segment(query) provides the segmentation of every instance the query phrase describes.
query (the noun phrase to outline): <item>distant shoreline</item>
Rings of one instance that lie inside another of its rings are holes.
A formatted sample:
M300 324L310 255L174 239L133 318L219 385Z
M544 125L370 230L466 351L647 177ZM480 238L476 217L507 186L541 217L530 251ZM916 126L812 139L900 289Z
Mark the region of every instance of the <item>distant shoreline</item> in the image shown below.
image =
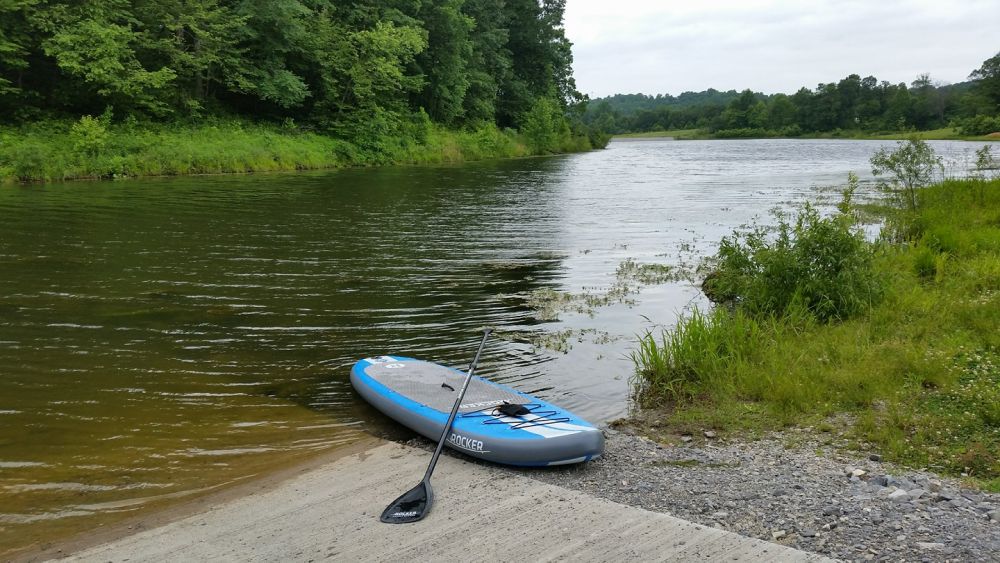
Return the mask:
M904 140L914 137L925 140L995 141L1000 143L1000 132L977 136L963 136L958 134L954 128L945 128L936 130L922 131L906 131L882 133L869 133L858 131L846 131L794 136L783 136L776 133L772 135L718 136L709 132L705 129L689 129L617 134L612 136L613 140L655 139L670 140L732 140L755 139L831 139L854 140Z

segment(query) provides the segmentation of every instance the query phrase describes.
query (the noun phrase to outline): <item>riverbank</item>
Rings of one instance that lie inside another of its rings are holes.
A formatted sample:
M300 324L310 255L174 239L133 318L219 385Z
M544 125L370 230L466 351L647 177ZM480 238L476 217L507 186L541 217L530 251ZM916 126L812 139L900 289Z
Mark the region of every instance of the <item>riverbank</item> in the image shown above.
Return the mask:
M568 130L545 134L541 140L529 138L513 130L502 130L492 125L484 125L472 130L448 130L426 120L416 119L395 136L349 141L299 127L290 122L282 126L238 120L211 120L206 122L166 124L128 122L113 124L87 116L78 121L49 121L13 128L0 128L0 183L63 181L67 180L304 170L394 164L433 164L522 157L541 154L579 152L602 147L603 137L572 133Z
M612 137L615 139L636 139L669 138L677 140L705 140L785 138L796 139L834 139L857 140L902 140L913 138L928 140L996 141L1000 140L1000 133L975 136L961 135L954 127L925 131L904 131L880 133L840 130L832 132L789 136L783 135L778 132L770 132L762 130L745 130L742 134L712 133L705 129L690 129L619 134Z
M840 276L802 282L825 295L859 306L841 319L817 318L802 306L802 292L784 312L754 312L739 304L736 315L723 311L683 318L675 329L647 337L635 357L640 375L640 400L666 428L681 432L700 428L758 434L793 426L831 430L828 418L846 414L852 420L847 437L859 444L871 444L884 459L915 468L924 468L967 479L988 490L1000 491L1000 238L1000 179L949 181L920 190L915 212L889 211L885 240L856 247L858 255L847 251L859 239L831 237L834 224L799 218L789 239L804 242L810 256L824 256L841 264L870 259L864 270L838 270ZM753 281L747 298L781 299L770 278ZM760 271L789 272L788 264L770 271L786 254L762 250L754 256L772 261L758 265ZM849 285L861 281L876 283L876 288Z
M561 469L523 470L533 478L615 502L673 516L758 539L846 561L994 561L1000 559L1000 495L984 493L966 487L961 481L942 477L931 472L910 470L883 461L874 444L849 452L858 446L851 437L849 418L830 420L834 430L824 432L817 428L791 429L762 436L760 440L747 441L705 428L677 434L648 419L621 421L608 431L605 456L595 461Z

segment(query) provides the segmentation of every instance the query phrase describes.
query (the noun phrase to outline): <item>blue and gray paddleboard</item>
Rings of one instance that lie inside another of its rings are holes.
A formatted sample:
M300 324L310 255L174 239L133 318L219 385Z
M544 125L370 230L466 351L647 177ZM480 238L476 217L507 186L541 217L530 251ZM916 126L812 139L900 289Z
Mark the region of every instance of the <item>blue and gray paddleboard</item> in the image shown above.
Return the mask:
M542 466L578 463L596 458L604 452L604 437L600 430L566 410L505 386L474 376L471 380L446 443L451 447L468 455L493 462L522 466ZM353 386L364 399L386 415L426 437L435 441L439 439L466 374L434 363L398 356L382 356L360 360L354 366L350 375Z

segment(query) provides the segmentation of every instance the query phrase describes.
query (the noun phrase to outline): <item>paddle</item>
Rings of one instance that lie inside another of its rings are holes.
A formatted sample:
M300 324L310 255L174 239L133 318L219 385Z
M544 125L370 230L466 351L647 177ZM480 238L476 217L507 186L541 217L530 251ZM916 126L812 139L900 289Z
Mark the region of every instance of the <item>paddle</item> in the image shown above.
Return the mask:
M420 483L396 499L384 510L380 518L381 522L397 524L415 522L424 518L431 508L433 497L433 492L430 482L430 478L452 426L487 340L492 330L485 329L483 337L453 406L424 476Z

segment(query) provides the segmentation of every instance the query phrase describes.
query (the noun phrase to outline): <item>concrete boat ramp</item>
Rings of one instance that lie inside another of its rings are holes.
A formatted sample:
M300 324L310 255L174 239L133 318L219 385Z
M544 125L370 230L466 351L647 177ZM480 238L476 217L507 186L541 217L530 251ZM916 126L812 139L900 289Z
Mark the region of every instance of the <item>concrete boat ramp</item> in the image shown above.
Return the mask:
M364 449L301 473L273 485L254 490L173 521L70 554L70 561L401 561L654 561L825 561L823 557L656 513L607 501L537 481L502 469L442 455L432 480L435 491L434 507L426 519L414 524L394 525L379 523L379 514L393 499L419 482L431 455L427 452L395 443L377 442Z

